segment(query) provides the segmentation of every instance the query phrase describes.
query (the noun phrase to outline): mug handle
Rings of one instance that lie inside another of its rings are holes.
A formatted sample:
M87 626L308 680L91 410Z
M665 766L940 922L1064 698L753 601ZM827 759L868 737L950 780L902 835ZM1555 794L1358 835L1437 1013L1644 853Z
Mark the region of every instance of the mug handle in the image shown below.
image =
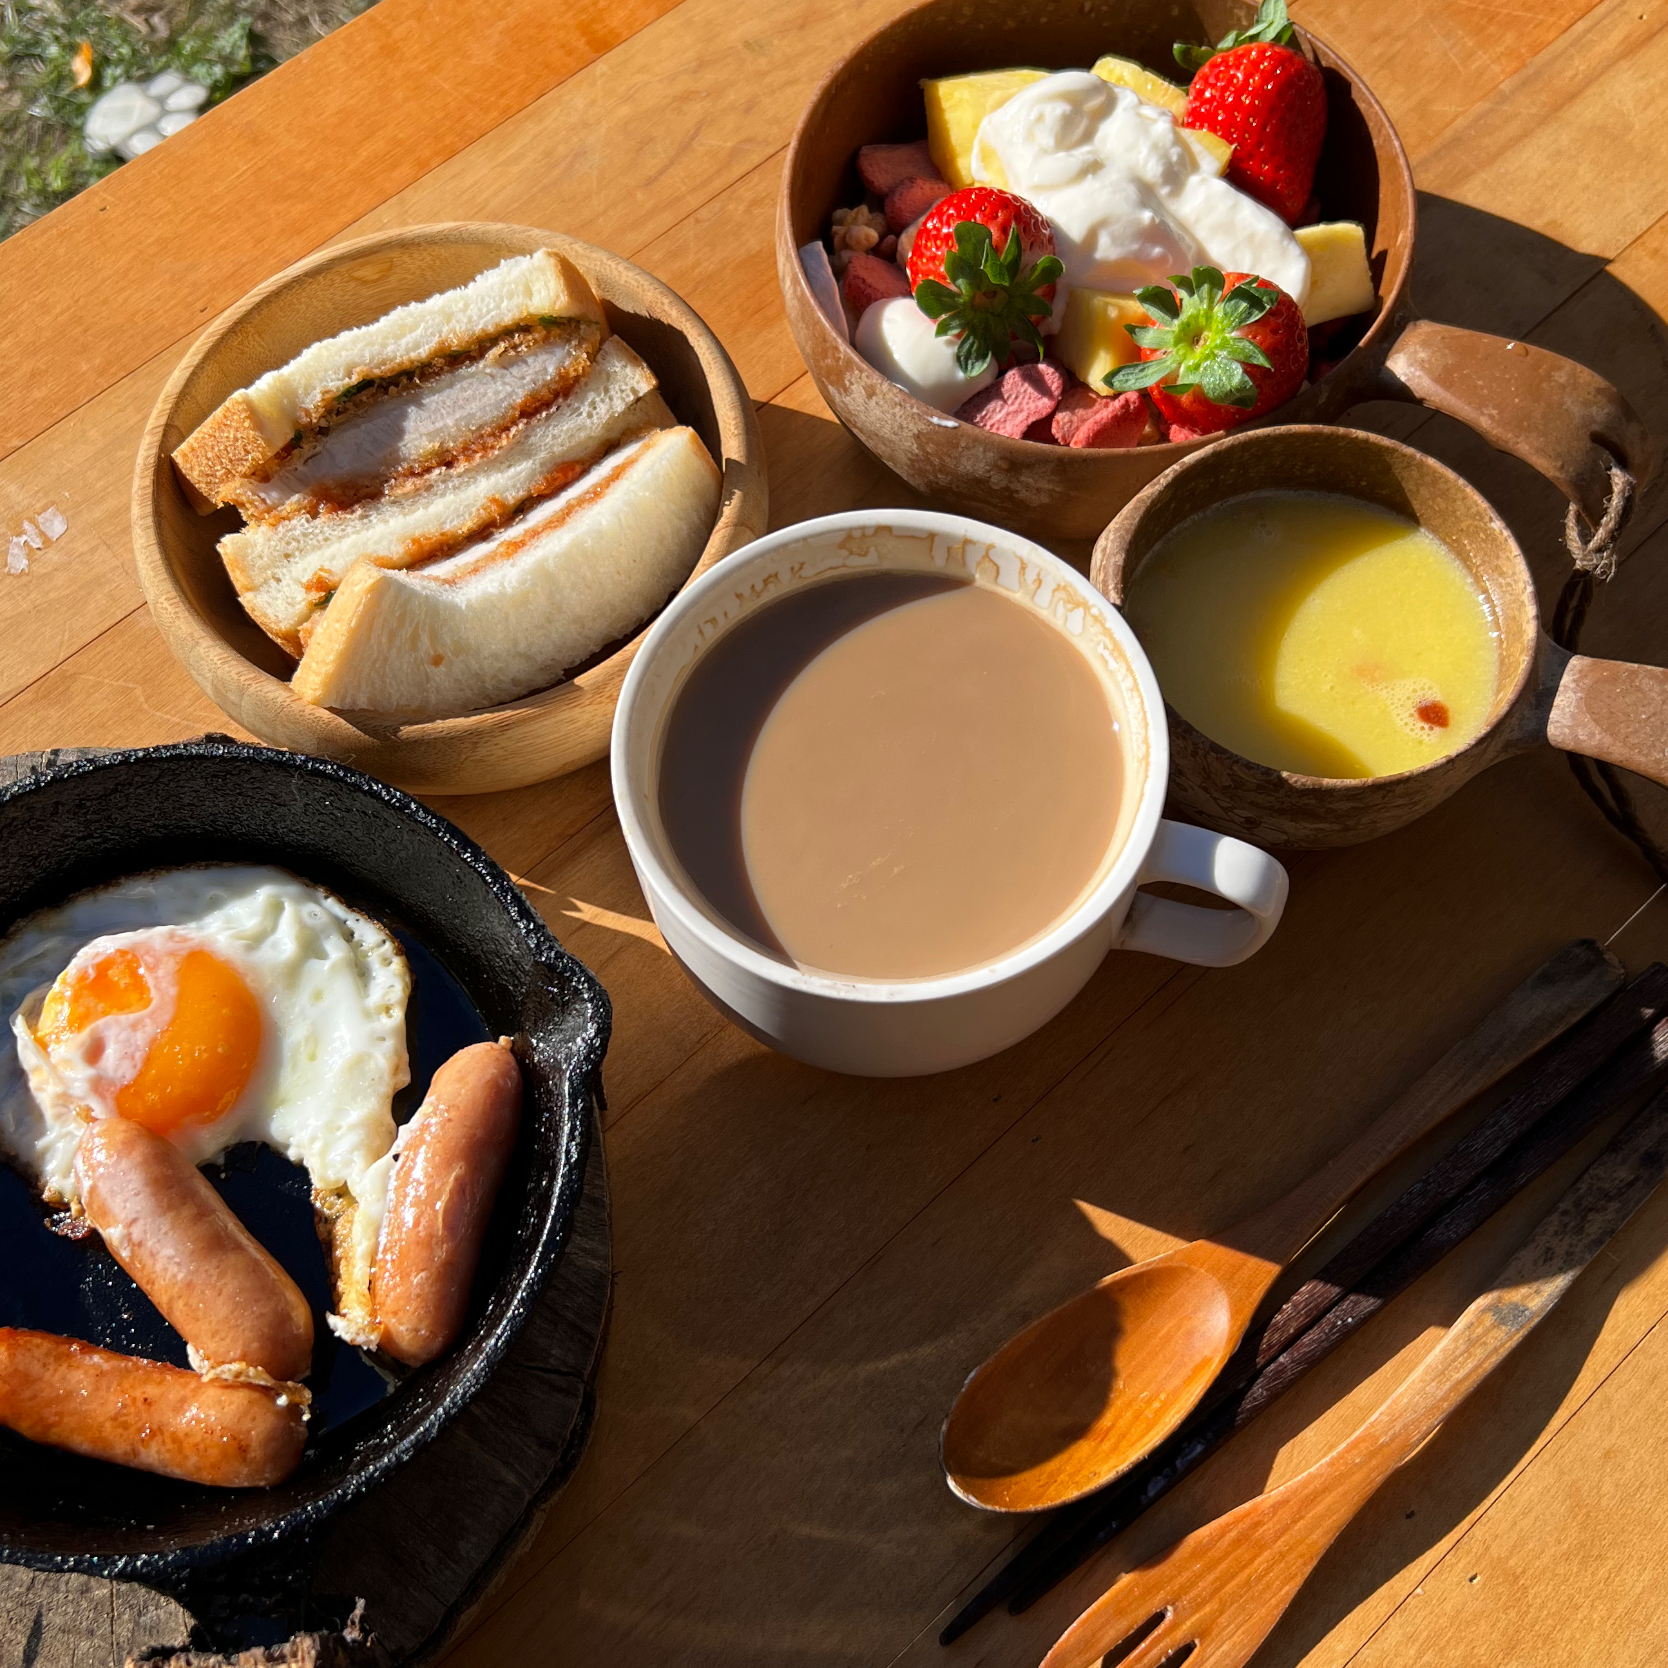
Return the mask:
M1572 360L1527 343L1428 320L1413 319L1391 343L1374 384L1350 390L1354 400L1376 396L1409 400L1450 415L1471 427L1493 447L1520 458L1557 486L1594 529L1603 521L1611 490L1611 464L1617 463L1630 472L1641 491L1654 471L1657 450L1646 428L1623 395L1598 373Z
M1546 739L1557 748L1619 766L1668 787L1668 668L1594 659L1577 654L1569 657L1560 674L1545 728Z
M1150 953L1201 966L1227 967L1245 960L1261 948L1280 921L1288 893L1288 875L1276 858L1240 839L1162 818L1136 884L1160 881L1182 884L1214 894L1239 907L1233 911L1219 911L1138 893L1116 939L1117 948Z

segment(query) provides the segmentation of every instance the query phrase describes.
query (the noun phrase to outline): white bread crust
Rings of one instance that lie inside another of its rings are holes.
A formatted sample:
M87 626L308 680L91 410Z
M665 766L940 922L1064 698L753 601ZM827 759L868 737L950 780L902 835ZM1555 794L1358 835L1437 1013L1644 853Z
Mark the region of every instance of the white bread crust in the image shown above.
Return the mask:
M564 486L574 464L589 464L622 435L675 421L657 392L654 373L620 338L612 337L603 345L589 374L566 396L511 430L503 445L485 457L418 477L409 487L340 512L293 516L224 536L218 548L244 608L268 634L295 655L303 652L303 629L356 560L403 568L446 554L476 534L503 525L524 503Z
M425 566L398 572L362 560L350 570L313 633L291 686L301 698L317 705L415 720L452 716L517 698L557 682L568 670L642 625L689 576L710 534L720 504L721 476L694 430L675 426L621 444L570 487L491 536Z
M377 320L314 343L285 364L230 395L172 454L177 469L203 500L221 503L238 480L261 472L297 433L317 423L340 393L365 380L396 376L520 326L544 319L590 319L607 330L602 304L575 265L551 249L505 260L460 287L394 309Z
M269 522L294 513L320 513L348 507L391 489L404 491L429 470L483 455L501 443L514 425L565 396L589 373L601 344L600 328L590 321L574 321L557 328L536 344L508 352L501 348L378 399L323 428L311 443L287 455L263 481L246 477L232 484L226 496L250 522Z

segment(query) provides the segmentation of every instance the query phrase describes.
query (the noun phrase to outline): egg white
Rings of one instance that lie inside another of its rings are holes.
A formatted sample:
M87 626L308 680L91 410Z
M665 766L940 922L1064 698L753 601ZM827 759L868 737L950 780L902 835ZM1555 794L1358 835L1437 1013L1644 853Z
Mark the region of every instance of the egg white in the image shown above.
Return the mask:
M228 866L164 871L126 879L24 918L0 942L0 1012L9 1018L16 1049L0 1049L0 1147L53 1204L79 1204L73 1161L87 1106L96 1117L114 1109L87 1094L98 1073L74 1050L49 1061L32 1032L51 982L79 956L94 958L120 946L202 947L237 969L261 1009L264 1037L255 1067L238 1101L213 1125L180 1129L173 1139L196 1163L208 1162L239 1140L263 1141L308 1170L316 1195L348 1191L358 1207L352 1238L361 1270L338 1269L338 1279L366 1277L384 1207L394 1127L391 1097L410 1080L404 1024L411 979L403 952L385 929L324 891L274 867ZM135 1015L129 1044L138 1044L146 1023ZM171 994L155 991L157 1011L171 1007ZM120 1034L122 1016L98 1022Z

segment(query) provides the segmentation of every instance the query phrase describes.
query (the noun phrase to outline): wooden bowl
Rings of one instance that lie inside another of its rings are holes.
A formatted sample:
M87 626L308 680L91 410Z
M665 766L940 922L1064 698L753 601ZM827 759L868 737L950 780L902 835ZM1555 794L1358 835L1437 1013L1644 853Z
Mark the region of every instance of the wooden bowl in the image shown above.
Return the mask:
M1379 506L1419 523L1452 551L1488 599L1498 634L1498 680L1486 723L1475 738L1451 754L1395 775L1342 779L1283 771L1243 757L1201 732L1166 701L1171 751L1170 797L1173 808L1215 830L1290 849L1354 844L1393 831L1433 808L1481 770L1513 754L1544 744L1610 762L1668 785L1668 669L1571 656L1541 630L1535 585L1518 543L1481 494L1448 466L1399 442L1364 431L1315 425L1263 428L1231 436L1180 463L1143 490L1105 530L1094 549L1090 580L1121 610L1133 575L1166 535L1188 518L1229 498L1265 489L1335 492Z
M1072 449L1011 439L939 415L869 366L820 310L802 271L798 248L827 234L832 210L864 200L853 159L862 143L918 139L925 131L920 79L1016 65L1086 67L1108 51L1135 58L1169 78L1177 74L1171 49L1175 40L1215 41L1255 12L1248 0L926 0L856 46L823 80L793 135L779 199L776 237L778 270L789 322L805 363L828 405L863 444L914 488L956 511L988 518L1042 540L1093 537L1140 488L1209 440L1118 450ZM1536 403L1531 368L1507 362L1514 345L1484 334L1415 320L1406 297L1415 237L1415 191L1407 157L1385 111L1353 70L1319 38L1299 30L1300 47L1321 67L1328 95L1328 133L1315 184L1323 219L1359 221L1365 226L1379 302L1375 315L1349 325L1326 350L1343 356L1332 371L1265 419L1266 423L1329 422L1358 401L1377 397L1419 401L1472 423L1494 444L1533 461L1546 402ZM1522 397L1509 428L1471 394L1480 366L1499 376L1514 370ZM1609 477L1603 471L1559 483L1596 526L1603 512Z
M764 459L752 404L736 369L716 337L677 294L638 267L592 245L536 228L492 223L452 223L402 228L327 248L268 280L218 318L193 347L160 394L138 450L131 511L133 542L144 592L163 638L202 689L237 723L267 743L337 759L416 792L465 793L510 788L565 773L606 754L615 700L643 633L549 690L463 716L418 723L379 723L309 705L291 693L292 660L243 612L216 550L218 538L240 525L234 510L201 517L189 503L169 459L172 451L225 396L324 336L375 319L394 307L464 283L505 258L550 246L580 267L606 305L611 327L650 364L675 415L698 432L723 473L718 518L691 578L766 530L768 508Z

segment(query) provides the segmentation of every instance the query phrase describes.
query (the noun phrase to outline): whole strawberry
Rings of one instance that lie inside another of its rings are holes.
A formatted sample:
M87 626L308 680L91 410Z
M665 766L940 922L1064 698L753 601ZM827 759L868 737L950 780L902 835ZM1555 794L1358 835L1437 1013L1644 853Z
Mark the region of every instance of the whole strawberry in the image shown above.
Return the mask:
M1266 279L1240 273L1223 274L1212 267L1197 267L1190 273L1135 292L1154 324L1128 327L1142 358L1115 370L1105 381L1117 393L1146 387L1165 420L1199 434L1220 432L1270 412L1298 392L1308 368L1307 332L1300 309L1288 294Z
M1010 193L987 187L969 187L946 196L921 221L909 254L908 275L919 309L938 322L936 335L957 337L956 360L964 376L975 376L993 362L1003 365L1012 360L1016 342L1030 345L1040 357L1044 347L1036 321L1049 315L1056 284L1062 271L1049 221L1030 204Z
M1228 35L1216 50L1179 43L1174 53L1183 67L1196 69L1189 88L1184 125L1210 131L1234 146L1226 178L1295 225L1309 201L1327 122L1326 90L1320 71L1295 49L1285 0L1262 0L1254 26Z

